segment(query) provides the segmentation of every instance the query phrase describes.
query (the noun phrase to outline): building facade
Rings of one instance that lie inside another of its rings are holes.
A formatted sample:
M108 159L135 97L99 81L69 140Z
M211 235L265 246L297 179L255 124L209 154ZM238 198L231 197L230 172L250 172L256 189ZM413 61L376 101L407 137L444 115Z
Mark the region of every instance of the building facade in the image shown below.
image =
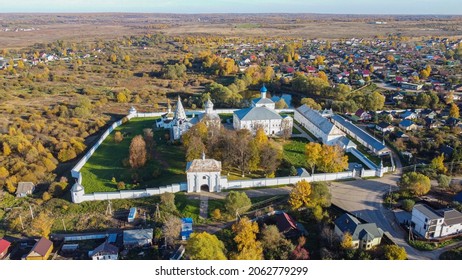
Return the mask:
M339 139L345 136L345 133L343 132L332 123L330 122L328 118L323 117L319 112L313 109L306 105L302 105L302 106L296 109L294 114L294 118L300 125L306 129L316 137L321 140L323 144L332 145L336 145Z
M275 110L275 102L265 96L267 92L265 85L260 89L261 97L253 100L251 107L238 110L233 113L233 126L235 130L245 129L250 130L254 135L259 128L263 128L267 136L280 136L285 134L292 135L293 119L289 116L281 116Z
M206 159L204 153L201 159L196 159L192 161L187 163L186 172L187 180L188 192L199 192L203 191L214 192L220 192L223 186L227 185L227 181L226 177L222 177L221 174L222 167L221 166L221 162L213 159Z
M421 236L427 239L440 238L462 233L462 213L452 208L439 210L435 210L430 207L423 204L416 204L412 211L411 223L413 230Z

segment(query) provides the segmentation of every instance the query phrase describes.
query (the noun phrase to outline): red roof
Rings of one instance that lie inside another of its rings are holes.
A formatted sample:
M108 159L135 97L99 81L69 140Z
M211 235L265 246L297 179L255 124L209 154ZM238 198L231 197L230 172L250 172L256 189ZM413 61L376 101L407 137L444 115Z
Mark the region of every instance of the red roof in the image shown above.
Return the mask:
M280 232L284 233L289 231L292 230L297 230L296 222L295 222L291 216L284 212L283 214L276 215L276 224Z
M7 251L11 244L11 243L3 239L0 239L0 254L2 254Z
M42 237L34 246L31 251L32 252L34 252L41 256L45 256L50 248L53 244L51 241L44 237Z

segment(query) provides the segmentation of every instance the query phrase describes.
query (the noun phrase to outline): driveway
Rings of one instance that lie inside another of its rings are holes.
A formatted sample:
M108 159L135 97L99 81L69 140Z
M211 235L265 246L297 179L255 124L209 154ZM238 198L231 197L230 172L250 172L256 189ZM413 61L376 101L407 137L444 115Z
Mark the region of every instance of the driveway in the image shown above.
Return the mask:
M332 203L341 208L368 222L375 223L398 245L405 248L409 259L420 259L424 260L433 259L438 259L440 254L445 251L457 246L456 244L440 249L432 251L420 251L412 247L405 241L407 233L395 222L393 212L384 207L382 203L382 199L385 194L391 190L397 188L395 182L395 176L391 175L374 180L364 180L360 179L352 181L338 182L332 182L330 188L332 195Z

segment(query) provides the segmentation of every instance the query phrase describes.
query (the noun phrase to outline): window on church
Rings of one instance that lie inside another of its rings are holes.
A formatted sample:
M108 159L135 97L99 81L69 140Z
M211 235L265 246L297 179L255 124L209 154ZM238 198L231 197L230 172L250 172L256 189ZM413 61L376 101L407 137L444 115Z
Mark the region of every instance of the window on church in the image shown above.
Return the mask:
M206 179L206 176L203 176L203 179Z

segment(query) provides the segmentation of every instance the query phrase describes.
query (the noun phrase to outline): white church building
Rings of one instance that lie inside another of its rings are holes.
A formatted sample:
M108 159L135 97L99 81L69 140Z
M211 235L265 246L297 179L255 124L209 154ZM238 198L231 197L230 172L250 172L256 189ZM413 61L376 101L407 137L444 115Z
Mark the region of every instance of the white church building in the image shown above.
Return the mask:
M266 97L267 90L265 86L260 89L261 97L253 100L250 108L246 108L234 111L233 116L233 126L235 130L244 129L249 129L254 135L259 127L262 127L267 135L272 136L278 136L283 134L286 129L292 133L293 121L292 117L288 116L282 117L279 113L275 111L275 102Z

